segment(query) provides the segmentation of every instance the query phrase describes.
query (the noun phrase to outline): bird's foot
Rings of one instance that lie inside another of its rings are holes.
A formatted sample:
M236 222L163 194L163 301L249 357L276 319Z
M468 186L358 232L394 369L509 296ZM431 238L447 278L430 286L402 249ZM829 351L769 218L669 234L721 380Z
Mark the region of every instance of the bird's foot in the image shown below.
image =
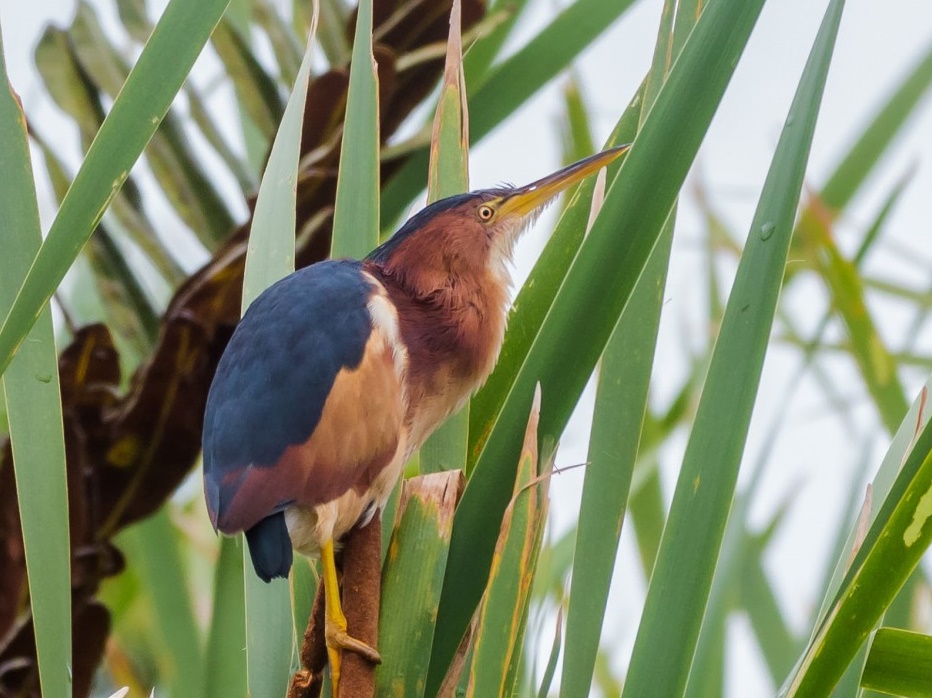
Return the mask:
M342 651L352 651L374 664L380 664L382 660L380 654L366 643L350 636L347 632L345 620L341 623L339 618L333 618L328 616L325 628L325 634L333 687L333 696L337 698L340 673Z

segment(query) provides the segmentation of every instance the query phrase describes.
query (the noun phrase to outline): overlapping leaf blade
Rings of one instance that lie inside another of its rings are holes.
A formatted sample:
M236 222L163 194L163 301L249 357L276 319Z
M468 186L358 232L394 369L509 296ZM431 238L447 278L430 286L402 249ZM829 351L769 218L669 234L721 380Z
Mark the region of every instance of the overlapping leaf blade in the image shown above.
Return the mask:
M605 349L600 366L594 416L581 504L567 622L567 644L561 688L562 696L581 695L589 691L631 482L636 460L648 394L670 253L672 245L675 213L671 213L664 225L658 242ZM644 121L658 94L672 62L674 2L665 2L651 70L646 80L645 103L640 112L640 125Z
M549 476L552 459L545 453L539 461L537 428L540 416L540 390L538 386L532 405L519 460L511 500L505 513L493 557L489 579L479 611L468 675L467 698L497 695L514 695L531 591L531 581L534 577L548 505Z
M780 289L808 155L844 3L837 0L830 5L804 71L755 213L713 354L654 569L623 695L642 696L677 696L684 692L732 499ZM698 23L694 38L708 15L716 8L713 4Z
M171 0L95 139L13 303L0 326L0 372L5 371L11 359L90 235L108 205L127 177L130 169L155 131L212 30L220 18L229 0L206 0L197 3Z
M490 523L499 519L507 503L507 483L512 474L520 436L515 427L529 408L534 383L542 382L544 401L541 413L541 438L559 436L652 250L692 160L756 20L763 3L720 0L705 11L685 47L606 199L602 210L574 262L507 397L480 456L457 513L428 689L436 690L477 603L478 581L486 577L496 530ZM593 317L592 308L602 308L602 312Z

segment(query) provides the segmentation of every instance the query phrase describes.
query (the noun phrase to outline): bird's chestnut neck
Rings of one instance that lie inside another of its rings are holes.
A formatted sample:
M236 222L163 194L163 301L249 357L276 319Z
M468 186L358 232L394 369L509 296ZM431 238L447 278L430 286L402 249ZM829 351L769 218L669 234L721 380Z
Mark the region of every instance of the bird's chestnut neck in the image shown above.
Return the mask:
M366 261L363 267L383 284L398 313L400 330L410 357L409 369L413 379L434 380L438 371L447 372L454 378L468 385L468 392L476 389L492 370L500 349L504 333L508 296L507 281L483 264L477 271L444 269L443 265L409 263L395 258L386 263Z

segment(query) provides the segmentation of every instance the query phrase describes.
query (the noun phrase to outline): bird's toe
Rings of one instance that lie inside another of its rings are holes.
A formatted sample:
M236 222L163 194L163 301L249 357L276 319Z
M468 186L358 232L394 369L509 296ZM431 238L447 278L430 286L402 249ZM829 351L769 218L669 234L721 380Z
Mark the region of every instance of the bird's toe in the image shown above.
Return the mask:
M349 635L346 630L341 628L337 624L328 623L326 629L326 641L329 652L345 650L351 651L363 657L374 664L381 664L382 660L379 652L367 644Z

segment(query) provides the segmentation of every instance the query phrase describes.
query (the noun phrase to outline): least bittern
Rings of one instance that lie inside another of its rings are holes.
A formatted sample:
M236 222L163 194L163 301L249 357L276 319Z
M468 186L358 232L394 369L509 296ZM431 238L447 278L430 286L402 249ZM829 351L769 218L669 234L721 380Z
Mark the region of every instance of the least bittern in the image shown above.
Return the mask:
M510 265L516 241L546 204L563 190L617 158L628 148L623 146L594 155L524 187L486 189L443 199L425 208L362 261L338 260L321 262L298 271L270 287L251 304L234 333L219 364L208 396L203 435L205 491L212 524L225 533L245 532L255 571L265 581L289 575L293 548L308 556L321 556L326 604L326 636L335 696L343 649L379 662L378 652L348 635L340 600L333 545L354 526L365 526L383 507L410 456L448 416L461 407L492 371L503 341L511 286Z

